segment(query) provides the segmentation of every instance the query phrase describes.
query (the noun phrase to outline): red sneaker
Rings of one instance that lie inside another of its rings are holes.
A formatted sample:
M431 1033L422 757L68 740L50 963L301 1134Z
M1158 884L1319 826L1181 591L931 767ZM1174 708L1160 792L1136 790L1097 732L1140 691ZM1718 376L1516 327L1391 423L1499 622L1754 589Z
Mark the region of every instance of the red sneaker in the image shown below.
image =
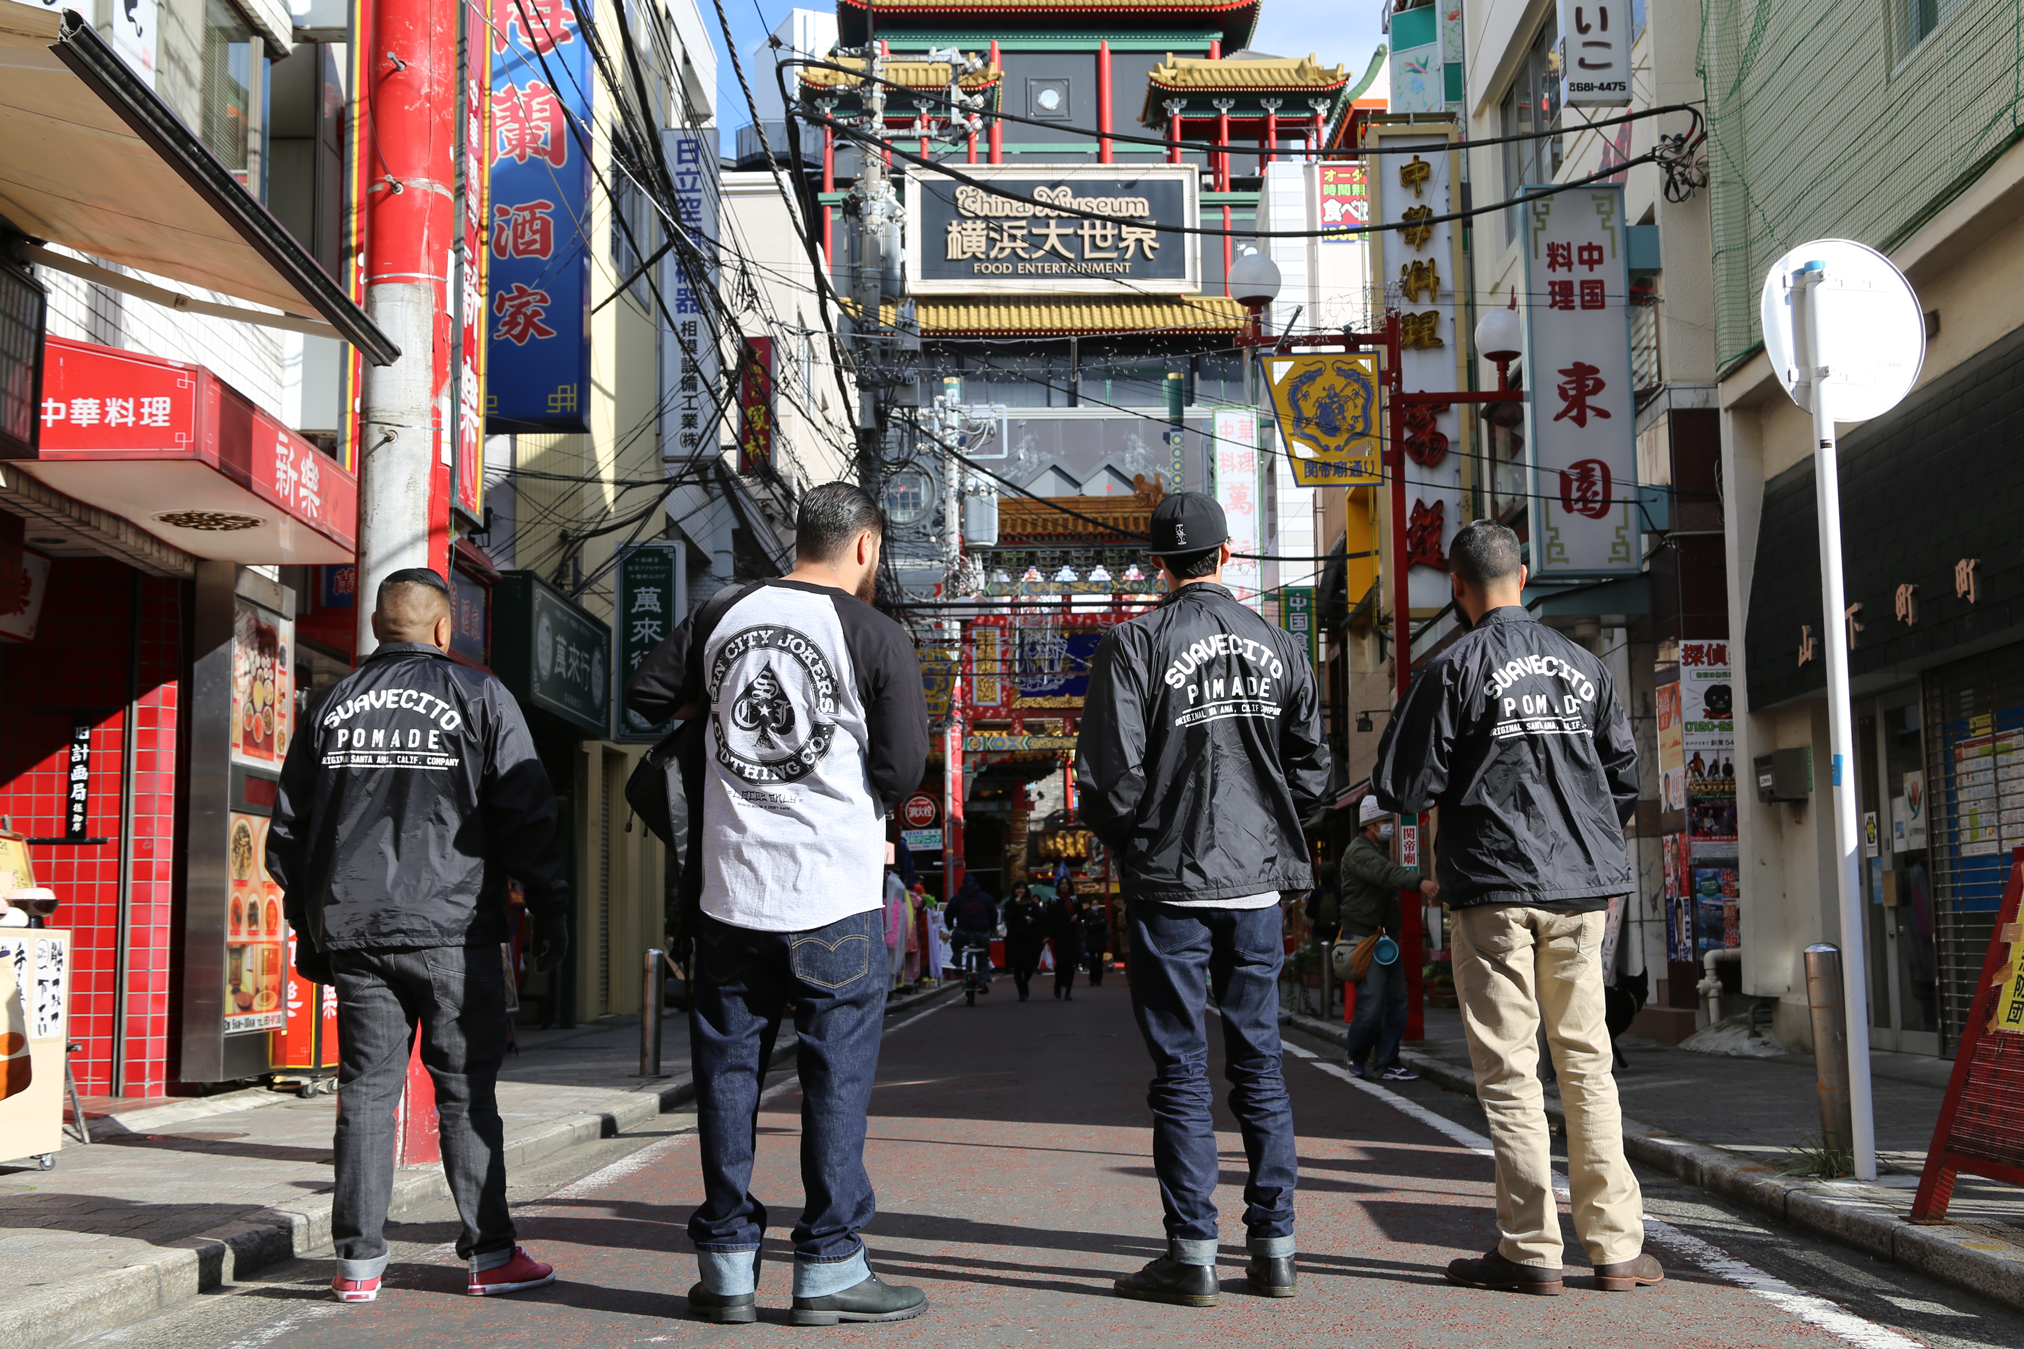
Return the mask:
M473 1296L485 1296L516 1292L547 1285L555 1280L555 1272L551 1265L535 1260L525 1252L524 1247L515 1246L512 1261L483 1271L471 1271L467 1292Z
M336 1300L347 1303L369 1303L376 1300L381 1286L381 1277L365 1279L349 1279L339 1276L332 1279L331 1289Z

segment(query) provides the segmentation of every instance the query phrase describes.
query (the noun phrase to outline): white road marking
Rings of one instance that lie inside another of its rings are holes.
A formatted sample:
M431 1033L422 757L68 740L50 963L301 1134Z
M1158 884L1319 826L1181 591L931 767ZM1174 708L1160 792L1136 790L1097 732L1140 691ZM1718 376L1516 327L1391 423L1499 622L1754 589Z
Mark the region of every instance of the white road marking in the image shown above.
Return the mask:
M886 1028L885 1034L889 1035L914 1024L953 1002L954 998L944 998L943 1000L911 1017L906 1020Z
M1728 1281L1860 1349L1920 1349L1918 1341L1852 1313L1822 1297L1807 1293L1659 1219L1645 1218L1647 1237L1692 1261L1711 1274ZM1343 1067L1312 1056L1313 1066L1380 1100L1471 1151L1487 1157L1495 1155L1489 1139L1394 1092L1354 1077ZM1565 1175L1555 1172L1555 1190L1565 1197L1568 1188ZM1924 1311L1934 1303L1906 1309Z
M1287 1053L1303 1059L1314 1059L1318 1057L1314 1052L1289 1042L1282 1041L1282 1049Z
M327 1304L307 1303L267 1324L247 1335L223 1345L219 1349L260 1349L297 1328L302 1322L335 1314L343 1310L343 1305L333 1301Z

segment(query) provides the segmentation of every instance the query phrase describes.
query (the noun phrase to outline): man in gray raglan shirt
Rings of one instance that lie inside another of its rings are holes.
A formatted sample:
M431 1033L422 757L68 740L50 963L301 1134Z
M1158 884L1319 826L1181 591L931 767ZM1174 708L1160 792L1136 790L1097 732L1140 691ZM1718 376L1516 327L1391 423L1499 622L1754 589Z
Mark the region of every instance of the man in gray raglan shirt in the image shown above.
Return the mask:
M862 1154L887 990L882 881L889 815L922 778L929 744L924 686L911 636L871 604L884 525L876 503L856 485L835 481L809 490L798 508L796 566L786 577L750 586L714 617L694 663L695 615L644 660L627 685L627 705L651 721L707 715L701 852L701 919L696 946L691 1039L705 1199L689 1221L702 1276L688 1296L691 1314L716 1322L754 1322L758 1255L768 1212L749 1191L763 1056L788 1002L794 1005L805 1112L804 1209L794 1231L793 1324L907 1320L927 1310L921 1290L884 1284L871 1272L859 1234L876 1209Z

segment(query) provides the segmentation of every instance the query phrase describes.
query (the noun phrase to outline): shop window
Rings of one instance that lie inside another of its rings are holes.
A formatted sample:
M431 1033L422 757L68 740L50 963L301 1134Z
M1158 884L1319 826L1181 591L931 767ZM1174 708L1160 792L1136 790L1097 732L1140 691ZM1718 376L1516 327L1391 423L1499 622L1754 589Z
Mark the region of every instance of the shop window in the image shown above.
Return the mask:
M240 183L259 196L265 196L261 177L259 139L264 88L264 56L261 41L225 0L207 0L203 36L203 79L198 134Z
M1516 136L1556 130L1560 123L1560 67L1554 27L1551 22L1542 26L1526 54L1504 98L1501 114L1503 136ZM1533 140L1508 142L1503 146L1505 194L1515 197L1523 186L1553 181L1560 169L1563 156L1563 139L1555 135ZM1505 242L1515 239L1520 208L1515 207L1505 213Z

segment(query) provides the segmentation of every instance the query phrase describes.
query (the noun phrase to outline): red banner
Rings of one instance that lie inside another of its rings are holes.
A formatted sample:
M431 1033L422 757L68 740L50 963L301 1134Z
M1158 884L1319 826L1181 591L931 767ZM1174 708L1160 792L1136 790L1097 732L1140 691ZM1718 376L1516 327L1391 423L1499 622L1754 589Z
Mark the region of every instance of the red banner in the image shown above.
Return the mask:
M739 394L738 471L742 474L758 472L772 465L775 431L773 341L769 336L744 339L739 366Z

